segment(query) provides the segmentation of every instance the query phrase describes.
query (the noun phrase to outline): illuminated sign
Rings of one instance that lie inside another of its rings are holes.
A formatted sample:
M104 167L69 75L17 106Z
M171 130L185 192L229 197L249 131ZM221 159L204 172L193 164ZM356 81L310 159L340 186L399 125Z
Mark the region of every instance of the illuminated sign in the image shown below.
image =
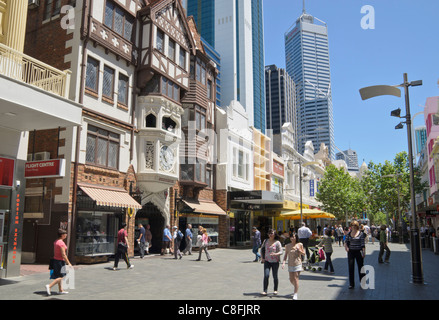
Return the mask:
M42 178L59 177L63 177L65 174L65 159L54 159L50 160L40 161L27 162L25 165L25 178Z

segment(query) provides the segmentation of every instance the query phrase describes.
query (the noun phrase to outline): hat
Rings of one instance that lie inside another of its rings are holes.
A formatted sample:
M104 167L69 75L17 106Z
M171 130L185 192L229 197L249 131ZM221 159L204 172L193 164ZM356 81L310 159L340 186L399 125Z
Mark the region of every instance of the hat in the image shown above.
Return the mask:
M177 226L174 226L173 229L177 229Z

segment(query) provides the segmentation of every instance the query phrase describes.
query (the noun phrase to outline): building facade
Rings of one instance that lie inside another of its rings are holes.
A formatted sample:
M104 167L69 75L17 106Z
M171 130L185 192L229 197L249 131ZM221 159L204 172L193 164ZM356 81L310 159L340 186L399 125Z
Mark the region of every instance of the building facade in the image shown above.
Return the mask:
M306 141L311 140L318 151L321 143L324 143L329 149L330 158L334 159L335 155L334 140L334 127L332 97L332 91L330 75L329 42L328 44L328 29L326 24L311 15L307 14L304 7L302 15L296 20L296 24L285 33L285 45L286 67L287 72L292 78L296 85L297 115L299 152L303 154Z
M267 129L271 129L274 135L281 133L282 128L285 123L289 123L293 126L294 141L297 141L296 136L297 138L296 88L294 82L284 69L279 68L274 65L270 65L265 67L266 91L266 125ZM297 149L297 145L293 146Z
M255 1L245 0L226 0L214 2L214 8L210 7L214 1L206 0L187 0L188 15L196 17L195 22L210 26L200 33L214 48L221 55L221 105L225 107L235 100L240 102L248 114L251 125L265 132L265 126L264 53L262 0ZM216 35L211 42L207 39L212 32Z
M40 221L47 217L41 216L40 211L29 212L29 208L32 204L27 186L29 181L41 180L37 188L33 189L35 202L41 207L43 203L43 197L55 197L61 191L54 188L55 180L69 174L65 168L65 156L58 151L41 153L29 152L29 138L32 133L39 131L49 132L53 130L57 135L46 135L46 141L61 145L65 143L61 130L70 130L81 124L81 106L69 100L71 73L62 65L59 70L52 64L47 64L25 53L25 37L27 30L26 21L28 14L28 0L1 0L0 5L0 137L0 278L20 276L20 264L33 257L27 246L27 220L36 216ZM67 213L63 217L67 222ZM60 208L54 208L55 212Z
M348 171L357 172L359 171L358 158L356 151L352 150L353 149L349 149L344 151L336 153L336 160L343 160L345 161L347 165Z

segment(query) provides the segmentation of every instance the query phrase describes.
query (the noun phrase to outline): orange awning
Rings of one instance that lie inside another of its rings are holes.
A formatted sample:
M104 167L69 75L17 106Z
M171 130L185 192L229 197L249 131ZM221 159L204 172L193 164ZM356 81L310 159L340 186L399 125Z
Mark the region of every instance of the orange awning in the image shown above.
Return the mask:
M98 186L95 185L78 183L78 185L92 200L96 201L96 205L103 206L117 207L126 208L141 209L142 207L138 202L131 197L125 189L112 187Z
M193 210L194 213L206 214L219 215L226 215L226 212L219 207L215 202L211 201L195 201L183 200L184 203Z

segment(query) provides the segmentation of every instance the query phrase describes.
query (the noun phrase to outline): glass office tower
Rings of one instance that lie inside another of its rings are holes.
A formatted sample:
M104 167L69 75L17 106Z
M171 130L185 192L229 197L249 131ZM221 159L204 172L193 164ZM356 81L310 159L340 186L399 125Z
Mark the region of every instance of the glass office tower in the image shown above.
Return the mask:
M328 29L326 24L322 21L306 13L305 7L302 14L296 21L296 24L285 33L286 70L296 84L297 92L296 96L297 102L298 140L299 152L303 154L306 141L312 140L316 153L320 148L320 144L323 143L329 148L329 155L332 160L335 156L334 128L330 73L330 67L328 37Z
M199 32L204 39L211 44L221 57L221 106L226 107L234 100L239 101L244 107L249 116L249 124L265 133L265 88L263 22L263 0L186 0L187 16L194 16Z

